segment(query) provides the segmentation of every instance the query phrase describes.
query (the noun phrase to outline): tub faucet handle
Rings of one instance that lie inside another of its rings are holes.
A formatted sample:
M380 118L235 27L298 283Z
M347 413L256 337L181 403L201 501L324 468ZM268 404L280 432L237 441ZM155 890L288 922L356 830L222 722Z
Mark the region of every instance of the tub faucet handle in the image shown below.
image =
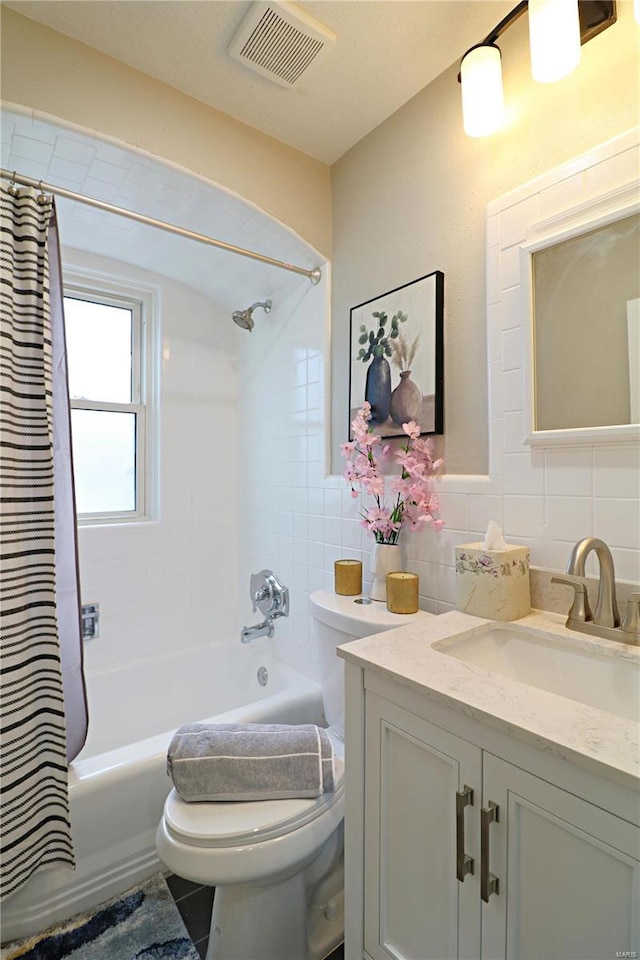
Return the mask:
M284 585L273 571L265 569L256 574L252 574L250 580L250 594L254 612L260 611L266 618L272 618L289 615L289 589Z
M289 590L272 571L265 569L256 574L252 574L250 580L250 594L254 612L260 611L264 618L263 622L251 627L242 627L241 632L241 641L246 644L256 637L267 635L272 638L274 634L274 619L289 615Z

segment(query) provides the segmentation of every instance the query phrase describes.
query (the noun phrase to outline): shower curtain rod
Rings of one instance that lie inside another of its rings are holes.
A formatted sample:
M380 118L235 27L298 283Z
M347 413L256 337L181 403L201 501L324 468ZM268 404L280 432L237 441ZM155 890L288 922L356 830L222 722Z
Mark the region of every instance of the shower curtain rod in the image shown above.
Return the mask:
M61 196L159 229L242 256L268 264L272 266L305 276L315 285L320 281L322 274L319 266L311 270L266 256L256 252L159 220L66 189L1 168L0 175L13 183L37 188L44 192Z

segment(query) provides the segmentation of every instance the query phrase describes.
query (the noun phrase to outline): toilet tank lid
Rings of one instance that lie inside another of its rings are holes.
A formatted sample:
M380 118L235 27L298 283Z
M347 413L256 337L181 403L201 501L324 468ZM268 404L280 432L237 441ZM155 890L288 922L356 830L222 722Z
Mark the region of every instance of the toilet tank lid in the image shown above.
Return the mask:
M309 599L312 617L336 629L358 638L406 625L417 620L435 616L424 611L406 615L394 614L388 611L384 603L373 601L369 603L356 603L357 600L368 599L364 597L342 596L329 591L320 590L312 593Z

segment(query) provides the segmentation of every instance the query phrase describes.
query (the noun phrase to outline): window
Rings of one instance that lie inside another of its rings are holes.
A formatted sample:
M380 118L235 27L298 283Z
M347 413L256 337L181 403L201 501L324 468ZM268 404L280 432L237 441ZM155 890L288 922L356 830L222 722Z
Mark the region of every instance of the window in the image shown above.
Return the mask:
M150 499L146 479L149 475L148 462L150 457L148 411L149 378L147 345L151 297L144 295L136 297L109 284L109 290L69 284L65 288L64 304L77 513L81 522L106 522L139 519L149 515Z

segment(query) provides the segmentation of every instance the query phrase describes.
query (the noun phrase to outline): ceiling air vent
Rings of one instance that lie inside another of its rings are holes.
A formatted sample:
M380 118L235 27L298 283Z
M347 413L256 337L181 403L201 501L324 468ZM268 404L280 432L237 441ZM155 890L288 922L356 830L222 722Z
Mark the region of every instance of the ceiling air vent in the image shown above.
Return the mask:
M282 86L292 87L312 65L316 66L335 42L337 36L321 23L291 2L264 2L260 1L253 4L228 47L229 54L250 69Z

